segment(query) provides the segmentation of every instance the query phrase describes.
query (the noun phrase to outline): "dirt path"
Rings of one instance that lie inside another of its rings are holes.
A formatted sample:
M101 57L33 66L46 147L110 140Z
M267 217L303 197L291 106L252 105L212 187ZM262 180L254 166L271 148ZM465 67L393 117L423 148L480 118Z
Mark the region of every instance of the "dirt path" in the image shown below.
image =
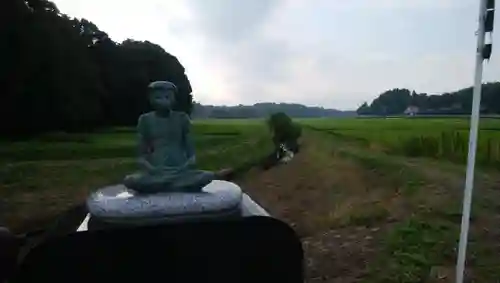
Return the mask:
M356 213L365 201L370 201L369 189L370 185L364 182L358 167L348 161L336 158L326 152L322 151L321 144L311 138L305 138L301 151L290 163L273 168L267 171L255 169L249 172L239 183L244 189L274 216L285 221L295 229L302 238L306 256L306 277L309 282L358 282L366 270L368 261L372 260L376 247L374 243L383 228L378 225L357 225L350 222L350 216ZM352 190L357 191L368 198L348 197L354 195Z

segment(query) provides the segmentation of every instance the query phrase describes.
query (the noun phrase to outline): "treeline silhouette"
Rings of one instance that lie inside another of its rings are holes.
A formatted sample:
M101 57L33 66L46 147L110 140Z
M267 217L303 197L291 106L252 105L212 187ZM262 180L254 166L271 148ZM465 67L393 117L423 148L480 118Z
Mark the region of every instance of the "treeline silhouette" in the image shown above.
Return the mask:
M469 87L450 93L444 93L440 95L429 95L425 93L417 93L408 89L392 89L381 94L369 104L366 102L357 109L357 114L362 115L400 115L404 113L407 108L411 106L418 107L418 114L423 115L462 115L471 113L473 87ZM483 84L482 90L481 113L486 114L500 114L500 82L488 83Z
M300 104L286 103L259 103L252 105L224 106L220 106L202 105L195 102L192 115L193 118L219 118L223 119L236 118L261 118L268 117L275 113L284 113L289 116L295 118L329 117L336 117L355 116L355 111L343 111L332 109L328 109L321 107L311 107Z
M148 110L148 105L146 88L148 83L155 80L170 80L179 87L179 110L190 113L192 106L191 85L179 61L156 44L146 41L126 40L120 43L114 42L108 35L89 20L72 18L60 12L54 3L46 0L9 0L2 3L2 9L9 12L2 25L3 59L1 64L3 81L2 86L2 94L3 100L0 107L0 130L6 136L18 136L31 135L49 131L79 131L114 125L134 125L139 114Z
M282 112L292 117L317 117L346 115L342 111L292 104L261 103L249 106L205 106L193 103L192 89L183 67L178 59L154 43L129 39L122 42L115 42L102 30L89 20L72 18L60 12L54 3L46 0L10 0L3 3L3 9L11 15L5 18L5 23L2 27L3 48L2 73L2 88L3 102L0 107L0 131L7 137L24 137L51 131L87 131L102 127L117 126L133 126L141 113L149 110L146 87L150 81L167 80L174 82L179 87L179 93L177 109L190 114L194 109L193 118L249 118L268 117L271 113Z

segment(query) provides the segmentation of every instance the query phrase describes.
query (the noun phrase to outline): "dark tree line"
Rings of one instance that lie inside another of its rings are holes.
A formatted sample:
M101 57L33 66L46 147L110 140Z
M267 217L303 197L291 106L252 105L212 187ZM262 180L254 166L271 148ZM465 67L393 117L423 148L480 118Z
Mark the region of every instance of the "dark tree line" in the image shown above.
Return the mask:
M470 114L472 105L472 87L468 87L454 92L437 95L429 95L425 93L419 93L406 89L392 89L381 94L369 104L366 102L357 109L358 115L401 115L410 106L418 107L418 114L449 115ZM481 111L484 114L500 114L500 82L483 84L482 92Z
M1 131L5 136L16 136L31 135L49 131L80 131L115 125L134 125L139 114L148 110L148 105L146 88L148 83L155 80L170 80L179 87L179 110L190 113L192 106L191 86L182 66L177 59L155 44L147 41L126 40L120 43L115 42L92 22L85 19L76 19L60 13L55 4L46 0L9 0L1 6L10 16L5 18L2 28L2 90L3 102L0 107Z
M195 103L193 110L193 118L220 118L224 119L237 118L261 118L268 117L274 113L281 112L291 117L296 118L325 117L338 117L353 116L355 115L354 111L343 111L332 109L327 109L320 107L310 107L299 104L277 103L259 103L252 105L226 106L218 106L202 105Z

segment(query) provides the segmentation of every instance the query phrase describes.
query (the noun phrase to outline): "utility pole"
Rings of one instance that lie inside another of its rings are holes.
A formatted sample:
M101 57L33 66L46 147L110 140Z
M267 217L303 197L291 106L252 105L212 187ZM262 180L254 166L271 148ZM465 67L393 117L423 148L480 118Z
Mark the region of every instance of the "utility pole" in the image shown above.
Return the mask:
M470 218L472 195L474 181L475 161L477 146L478 133L480 114L480 107L482 84L483 63L485 59L490 59L492 48L492 44L485 44L485 34L493 32L495 0L480 0L479 17L479 27L477 33L477 45L473 95L473 100L470 125L469 142L466 177L464 192L462 216L460 238L456 268L456 283L464 283L464 274Z

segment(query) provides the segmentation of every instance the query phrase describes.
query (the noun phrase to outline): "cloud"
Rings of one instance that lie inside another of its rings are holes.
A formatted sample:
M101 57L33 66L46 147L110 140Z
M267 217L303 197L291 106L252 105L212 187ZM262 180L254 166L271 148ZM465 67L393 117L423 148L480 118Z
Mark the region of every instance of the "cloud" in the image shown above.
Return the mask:
M220 104L244 104L264 101L293 102L345 109L355 108L364 101L370 101L383 91L397 87L406 87L423 92L436 93L455 90L472 84L478 5L476 0L375 0L254 0L250 1L228 0L169 0L143 0L139 3L113 0L103 2L96 0L57 0L60 9L72 15L85 15L114 38L119 40L129 37L156 42L181 60L193 85L195 99L203 103ZM494 44L493 58L486 68L485 80L497 80L500 66L496 56L500 51Z
M261 0L245 1L223 0L213 0L209 1L203 0L189 0L186 4L190 7L199 28L203 30L203 35L213 40L220 40L226 43L230 44L253 37L258 33L259 29L273 11L279 7L281 1L275 0Z
M410 1L392 0L379 0L375 1L363 0L353 0L345 1L339 0L335 0L330 2L333 6L341 8L356 9L361 9L402 10L429 9L437 10L448 9L459 7L467 5L472 1L454 0L414 0Z

